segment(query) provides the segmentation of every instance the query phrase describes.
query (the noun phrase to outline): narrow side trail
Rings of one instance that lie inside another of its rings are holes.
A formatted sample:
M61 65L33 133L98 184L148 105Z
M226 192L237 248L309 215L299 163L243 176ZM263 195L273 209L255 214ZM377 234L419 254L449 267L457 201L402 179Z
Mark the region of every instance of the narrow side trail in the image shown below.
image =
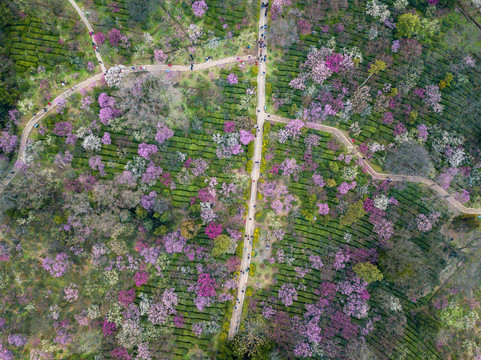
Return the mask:
M257 186L260 173L260 164L262 156L263 129L265 114L265 74L267 71L266 62L261 60L259 64L257 79L257 122L256 137L254 143L254 152L252 161L253 163L251 174L251 192L249 202L249 208L246 220L244 243L244 248L239 277L237 296L235 303L235 307L232 315L228 337L229 339L233 338L239 329L244 301L249 272L250 262L250 257L252 250L252 244L255 225L255 210L257 195ZM258 38L266 42L265 36L260 36L266 31L262 29L267 23L267 16L265 16L265 9L261 8L258 27L259 31ZM262 50L262 56L266 55L267 50L259 48L259 57Z
M90 33L92 34L91 37L92 42L95 42L93 36L94 32L93 28L86 17L84 13L77 4L74 0L69 0L70 3L75 9L84 23ZM99 52L98 52L94 50L96 56L103 73L105 73L107 70L105 66L105 64Z
M103 79L103 73L99 73L70 88L51 101L51 105L45 106L46 112L42 110L31 118L25 126L22 133L20 147L17 156L17 160L25 163L25 153L29 137L34 126L52 110L57 106L60 100L66 99L76 92L94 85ZM126 73L141 72L150 72L169 71L184 72L191 71L190 66L178 65L174 65L170 67L167 65L141 65L142 69L138 66L135 66L135 69L128 68L124 69ZM194 64L193 71L228 65L240 61L248 61L251 56L236 56L210 61L200 64ZM20 169L15 165L8 175L0 181L0 194L4 191L17 174Z
M345 145L349 153L357 157L362 166L374 179L379 180L404 181L408 182L423 183L443 197L452 208L460 212L467 214L481 214L481 209L469 208L464 206L444 189L432 180L427 178L416 176L401 175L376 172L355 145L353 144L352 139L341 130L330 126L309 122L306 123L308 128L328 132L332 134ZM268 119L275 122L287 123L292 119L285 118L275 115L269 114Z

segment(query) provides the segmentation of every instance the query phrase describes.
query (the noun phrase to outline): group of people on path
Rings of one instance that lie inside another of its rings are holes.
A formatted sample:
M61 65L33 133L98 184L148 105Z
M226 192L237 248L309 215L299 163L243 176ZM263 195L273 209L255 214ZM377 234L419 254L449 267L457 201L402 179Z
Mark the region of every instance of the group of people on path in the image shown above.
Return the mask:
M92 41L92 45L97 53L99 52L98 47L95 43L96 42ZM94 33L89 31L89 35L92 37L94 34ZM102 61L100 60L98 60L101 65L102 63Z

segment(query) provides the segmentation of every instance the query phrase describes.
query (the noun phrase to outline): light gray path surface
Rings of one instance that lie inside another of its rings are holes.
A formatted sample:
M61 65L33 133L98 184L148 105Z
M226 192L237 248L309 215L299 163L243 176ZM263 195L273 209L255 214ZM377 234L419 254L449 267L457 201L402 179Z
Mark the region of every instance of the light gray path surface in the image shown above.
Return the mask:
M254 143L254 147L253 164L251 174L251 191L245 229L244 240L244 248L239 277L237 296L235 300L235 307L232 315L228 337L229 339L233 338L239 329L244 301L249 272L247 271L250 266L250 257L252 250L252 243L255 225L255 208L257 197L257 186L260 173L260 164L262 157L263 129L265 114L264 108L265 106L265 74L262 73L267 71L266 62L260 60L259 65L257 79L257 122L256 137ZM260 9L260 13L258 29L267 24L267 17L264 17L265 9ZM266 55L266 48L262 48L262 56ZM264 31L259 30L258 38L261 39L261 35ZM264 44L266 40L264 35Z

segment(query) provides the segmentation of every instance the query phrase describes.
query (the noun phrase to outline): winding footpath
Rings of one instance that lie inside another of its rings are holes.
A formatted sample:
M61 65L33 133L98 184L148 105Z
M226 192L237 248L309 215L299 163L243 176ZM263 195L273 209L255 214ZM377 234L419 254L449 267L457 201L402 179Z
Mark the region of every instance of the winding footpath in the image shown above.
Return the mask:
M35 125L47 115L51 111L56 107L61 100L67 99L76 92L85 89L92 87L98 82L103 81L104 73L99 73L70 88L51 101L51 105L45 107L46 111L41 110L31 118L25 126L22 133L20 146L17 157L17 161L25 162L26 158L25 154L29 137ZM178 65L174 65L170 67L167 65L142 65L124 69L127 74L135 72L149 72L153 73L162 71L183 72L191 71L190 66ZM195 71L207 69L214 67L219 67L244 61L249 61L250 56L238 56L230 57L198 64L194 64L193 69ZM0 195L19 172L20 167L16 164L12 170L0 182Z
M254 141L254 152L252 161L251 182L251 190L248 214L246 218L246 224L244 238L244 248L239 277L237 296L235 300L235 305L230 324L228 339L232 339L239 330L244 302L249 272L250 262L250 258L252 251L252 246L255 224L255 215L257 195L257 186L260 175L260 165L262 157L263 133L265 114L265 81L267 70L265 61L259 61L257 80L257 122L256 137ZM265 15L265 9L261 8L260 12L258 28L258 38L266 43L266 37L261 36L265 30L259 30L267 24L267 18ZM259 55L262 50L262 56L266 55L267 48L258 49Z
M360 164L374 179L379 180L404 181L424 184L442 196L452 208L466 214L481 214L481 209L469 208L464 206L444 189L432 180L427 178L416 176L400 175L376 172L358 149L353 143L351 139L341 130L330 126L309 122L306 123L308 128L328 132L332 134L345 145L349 153L357 157ZM281 117L276 115L268 114L268 119L275 122L288 123L291 119Z

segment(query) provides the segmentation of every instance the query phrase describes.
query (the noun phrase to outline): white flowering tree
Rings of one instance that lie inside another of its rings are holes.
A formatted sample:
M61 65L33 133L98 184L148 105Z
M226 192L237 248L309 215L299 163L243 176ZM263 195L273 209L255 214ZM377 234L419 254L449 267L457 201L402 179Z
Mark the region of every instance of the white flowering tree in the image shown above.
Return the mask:
M123 65L116 65L110 68L109 68L105 76L105 80L108 86L111 87L118 86L120 83L122 79L125 74L125 69L127 68Z

